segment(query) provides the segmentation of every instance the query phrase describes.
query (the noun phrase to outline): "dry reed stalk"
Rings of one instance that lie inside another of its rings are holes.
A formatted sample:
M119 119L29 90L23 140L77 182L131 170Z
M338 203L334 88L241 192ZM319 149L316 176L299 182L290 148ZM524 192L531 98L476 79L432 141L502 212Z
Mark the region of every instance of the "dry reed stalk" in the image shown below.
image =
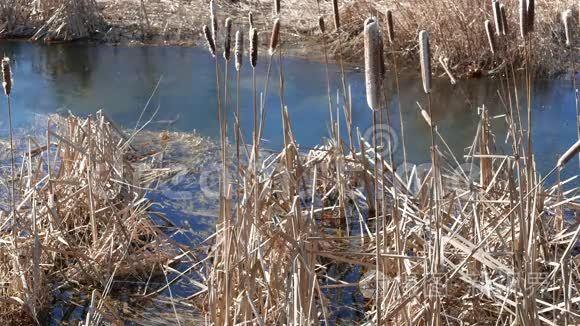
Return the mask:
M224 49L224 53L223 54L225 60L229 62L231 55L231 48L230 50L231 44L231 24L232 26L231 18L228 17L225 21L224 27L225 27Z
M378 25L375 18L373 17L367 19L364 24L364 45L365 67L365 79L367 103L370 109L374 111L380 110L381 106L380 94L382 87L382 72L381 61L382 54L381 41L381 37Z
M571 45L570 31L569 27L570 21L572 15L572 11L569 9L562 12L561 17L565 32L566 46L570 47Z
M341 25L340 24L340 15L339 11L338 0L332 0L333 12L334 19L335 31L339 31Z
M387 34L389 42L391 46L394 44L395 35L394 28L394 24L393 19L392 10L387 10L386 13L387 33Z
M569 161L577 154L580 152L580 140L578 140L575 144L570 147L560 158L557 163L557 167L562 167Z
M215 59L216 53L216 49L214 39L210 30L208 26L206 25L203 26L204 37L205 37L208 48L213 58L214 57Z
M495 40L495 36L492 30L491 23L488 19L484 23L485 29L487 36L490 49L490 52L491 50L492 54L495 54L495 44L496 46Z
M449 58L441 56L439 57L439 61L445 72L449 78L450 80L451 85L455 85L457 82L455 78L449 68Z
M492 3L493 14L496 34L497 35L499 36L503 31L503 21L501 11L501 6L499 0L494 0Z
M423 89L426 94L429 94L431 91L431 69L429 39L429 34L425 31L420 31L419 36L420 61L421 69L421 74L423 85Z
M280 25L280 19L277 18L274 23L272 30L269 46L269 53L271 57L275 52L277 48L279 43Z

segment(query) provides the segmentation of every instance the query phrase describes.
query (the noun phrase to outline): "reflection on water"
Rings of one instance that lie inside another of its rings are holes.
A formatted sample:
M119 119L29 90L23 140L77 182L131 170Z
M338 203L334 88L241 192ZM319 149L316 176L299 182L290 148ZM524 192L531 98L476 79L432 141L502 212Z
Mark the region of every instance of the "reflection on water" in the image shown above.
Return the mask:
M102 108L118 121L128 127L132 128L160 78L159 89L152 98L146 115L160 108L151 128L184 131L195 130L204 135L217 137L217 129L215 67L205 49L174 47L118 47L84 44L72 44L45 46L16 42L0 43L0 51L13 58L15 80L14 97L17 127L26 127L34 113L71 112L79 114L88 114ZM459 87L452 87L444 78L435 81L432 97L434 116L440 130L455 153L462 155L465 147L469 146L475 132L477 106L485 105L494 114L502 114L504 110L497 94L500 83L495 79L462 81ZM324 65L297 59L284 59L285 87L285 102L289 109L296 139L305 148L318 144L328 133L328 108ZM570 82L561 80L551 81L540 80L535 83L533 112L534 124L534 140L536 153L541 154L540 168L547 169L576 138L574 97ZM406 126L406 142L409 161L419 164L428 161L429 131L418 113L417 102L425 107L426 101L418 78L405 77L400 80L402 108ZM280 108L278 93L278 65L275 59L267 102L266 123L264 131L265 146L275 149L282 143ZM347 77L352 89L353 105L353 122L363 136L371 125L371 113L366 107L363 74L352 68ZM251 139L252 113L251 71L245 66L241 78L241 120L247 138ZM388 95L393 109L390 114L398 131L398 114L394 100L394 82L390 79ZM333 100L339 85L339 69L335 66L330 66ZM506 130L502 118L494 125L498 143L504 143ZM262 60L258 70L258 90L263 91L266 60ZM402 150L398 145L396 154L400 161ZM235 86L232 70L230 90ZM230 100L230 122L233 105ZM236 98L233 90L229 98Z

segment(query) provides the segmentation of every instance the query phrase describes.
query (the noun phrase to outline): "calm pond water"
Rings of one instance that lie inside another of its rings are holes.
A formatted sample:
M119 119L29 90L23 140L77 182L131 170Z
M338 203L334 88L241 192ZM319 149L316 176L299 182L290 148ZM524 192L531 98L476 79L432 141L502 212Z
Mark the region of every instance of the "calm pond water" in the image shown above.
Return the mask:
M21 42L1 42L0 52L12 58L15 83L13 97L15 126L19 135L34 134L38 130L37 117L48 114L72 112L81 115L86 115L102 109L123 126L133 128L150 97L151 101L142 121L148 120L158 106L159 110L148 129L157 130L194 131L217 140L216 90L214 62L205 49L173 47L120 47L86 44L40 45ZM435 80L432 98L434 118L452 150L460 158L471 143L475 133L477 121L477 107L484 105L495 115L502 114L503 109L497 94L499 81L491 79L461 81L461 87L452 87L445 78ZM285 77L285 101L292 120L294 136L303 149L315 146L328 134L328 109L325 65L300 59L284 58L283 65ZM543 171L548 171L560 156L576 139L574 94L570 80L536 80L533 105L534 143L538 166ZM408 161L419 165L430 161L428 148L430 144L429 130L419 113L416 102L426 105L420 80L415 76L407 76L401 79L401 105L405 122ZM263 136L265 148L278 150L283 140L279 98L278 63L273 68L267 103L266 123ZM359 69L350 67L347 73L347 80L351 87L353 103L353 123L363 135L370 135L372 116L366 104L363 75ZM165 213L174 220L187 220L191 228L211 227L213 219L207 217L200 223L199 214L191 209L191 200L178 201L173 198L174 204L165 206ZM246 139L251 139L252 115L251 70L245 65L241 79L241 119ZM333 102L340 84L340 68L331 64L330 71ZM498 144L504 144L506 130L503 119L496 119L493 126ZM261 58L258 71L258 90L263 90L267 59ZM578 175L578 162L568 165L563 177ZM397 107L391 99L392 117L397 134L399 129ZM399 164L402 160L400 138L396 138L396 157ZM0 119L0 134L7 135L7 119ZM185 186L180 191L187 193L200 188ZM393 95L394 81L389 82L389 96ZM232 77L231 89L233 94L235 84Z
M35 115L69 111L84 115L103 109L114 119L126 127L133 127L160 79L161 81L145 115L145 121L158 106L160 110L149 128L196 132L216 138L218 134L216 99L215 67L212 59L205 49L176 47L120 47L86 44L39 45L20 42L1 42L0 52L12 57L15 83L13 98L14 102L16 127L25 133ZM485 105L494 114L503 114L503 108L497 95L499 81L491 79L461 81L461 87L452 87L445 78L435 80L432 98L434 119L453 151L460 156L471 142L475 133L478 106ZM289 109L295 137L302 148L316 146L328 133L328 110L325 65L300 59L284 58L285 102ZM557 159L576 139L574 95L570 80L539 80L535 82L533 110L535 152L543 158L537 162L541 170L547 171ZM428 163L429 129L420 116L416 102L426 105L419 78L407 76L400 80L401 102L405 123L408 160L414 164ZM282 141L278 77L278 63L274 63L267 103L266 125L264 132L265 148L278 149ZM372 115L366 105L363 74L357 68L349 68L346 79L352 89L354 125L369 136ZM245 65L241 79L241 120L247 139L251 139L252 109L251 70ZM333 102L340 84L339 66L331 65L330 70ZM263 90L267 58L261 58L258 71L258 90ZM494 123L498 143L504 143L506 131L502 118ZM402 157L401 146L396 146L396 152L399 163ZM392 118L399 117L393 100ZM231 88L233 98L235 82L232 77ZM389 93L394 95L392 80ZM1 127L5 132L6 126L3 120ZM397 118L395 128L399 130Z

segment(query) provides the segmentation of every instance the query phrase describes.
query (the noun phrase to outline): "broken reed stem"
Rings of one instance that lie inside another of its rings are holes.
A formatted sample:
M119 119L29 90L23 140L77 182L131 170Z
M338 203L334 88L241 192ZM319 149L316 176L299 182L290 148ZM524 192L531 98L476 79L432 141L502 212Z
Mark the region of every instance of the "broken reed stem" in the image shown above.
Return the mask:
M15 175L14 143L13 138L12 116L11 97L12 89L13 85L13 81L10 63L10 58L4 57L1 63L4 93L6 97L8 113L9 133L11 165L11 208L13 228L14 244L15 248L18 248L18 222L16 214L15 184L16 180Z

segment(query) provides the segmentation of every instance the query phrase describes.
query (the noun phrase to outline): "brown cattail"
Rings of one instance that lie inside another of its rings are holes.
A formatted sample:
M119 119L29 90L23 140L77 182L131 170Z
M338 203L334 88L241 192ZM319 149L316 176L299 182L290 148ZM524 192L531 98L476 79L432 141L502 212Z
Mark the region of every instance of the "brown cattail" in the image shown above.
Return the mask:
M566 46L570 47L571 43L570 35L569 22L572 15L572 11L569 9L562 12L561 16L564 27L566 42Z
M425 31L420 31L419 35L420 57L421 72L423 84L424 89L425 93L430 93L431 89L431 64L429 40L429 34Z
M225 26L224 24L225 30L224 51L223 55L225 60L229 62L231 55L230 46L231 48L231 18L227 18L225 21Z
M243 34L239 29L236 33L235 40L235 50L234 48L235 56L235 66L237 71L240 71L241 67L243 63Z
M535 0L527 0L527 16L526 20L528 27L528 32L530 32L530 33L534 31L535 13Z
M391 11L390 9L386 11L387 29L387 34L389 42L392 46L394 43L394 37L395 39L394 30L394 26L392 14L392 9Z
M445 72L448 76L452 85L454 85L457 83L449 68L449 58L440 56L439 59L439 61Z
M6 57L5 56L2 60L1 66L3 75L3 86L6 96L10 96L13 84L11 69L10 63L10 59Z
M485 28L489 44L492 54L495 54L495 35L494 35L492 30L491 23L488 19L484 23Z
M214 39L212 34L208 26L204 24L203 28L204 36L205 36L208 47L213 57L215 57L216 53L216 49Z
M269 52L270 55L273 55L276 50L277 47L279 42L280 26L280 20L277 18L274 23L272 30L270 41Z
M561 157L558 161L557 164L558 167L562 167L573 157L580 152L580 138L576 143L569 148Z
M274 0L275 5L274 7L275 11L275 15L279 15L280 14L281 0Z
M381 37L378 25L375 18L371 17L364 22L364 45L365 67L365 78L367 103L370 109L375 111L380 109L381 77L382 73L381 62L382 51L381 46Z
M338 31L340 28L340 18L339 13L338 0L332 0L333 6L334 22L335 26L335 30Z
M508 26L507 16L506 11L504 4L500 4L500 8L502 24L502 31L503 35L507 35L509 31Z
M212 30L211 30L214 41L217 39L218 25L217 19L215 15L214 5L214 1L212 0L210 0L210 18L212 26Z
M529 26L527 22L527 0L519 0L519 5L520 3L519 10L520 31L521 38L525 38L528 32L528 28Z
M502 20L500 4L498 0L494 0L492 4L494 21L496 34L499 36L503 31L503 20Z
M258 34L256 29L252 28L251 30L250 28L250 51L249 49L250 62L253 68L255 68L257 64L258 48Z
M254 29L254 24L253 13L250 11L248 14L248 19L250 27L250 31L253 27Z
M322 34L324 34L326 30L325 27L325 22L323 16L319 16L318 21L318 25L320 30Z

